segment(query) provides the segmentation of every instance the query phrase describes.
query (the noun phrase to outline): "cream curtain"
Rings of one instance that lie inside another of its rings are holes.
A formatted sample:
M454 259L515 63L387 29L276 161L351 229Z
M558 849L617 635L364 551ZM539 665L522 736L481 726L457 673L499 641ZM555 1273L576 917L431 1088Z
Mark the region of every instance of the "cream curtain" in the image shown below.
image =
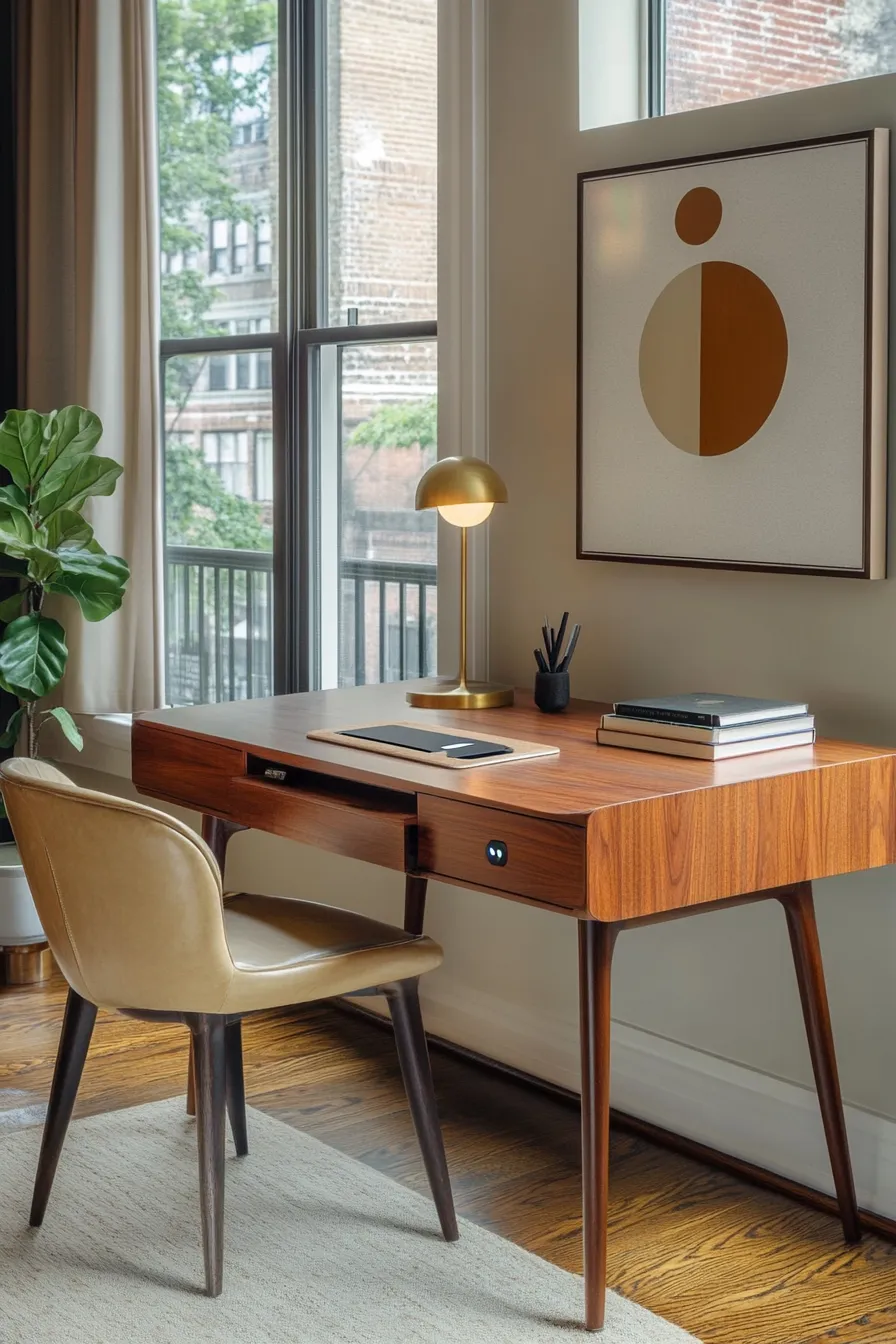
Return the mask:
M154 82L154 0L20 0L19 188L20 192L19 336L21 405L44 411L77 402L97 412L105 425L99 451L119 460L125 469L114 496L91 501L90 519L104 548L127 558L133 575L121 610L100 624L85 623L74 603L65 603L64 620L70 652L61 701L75 713L125 712L162 703L162 563L159 435L156 150Z

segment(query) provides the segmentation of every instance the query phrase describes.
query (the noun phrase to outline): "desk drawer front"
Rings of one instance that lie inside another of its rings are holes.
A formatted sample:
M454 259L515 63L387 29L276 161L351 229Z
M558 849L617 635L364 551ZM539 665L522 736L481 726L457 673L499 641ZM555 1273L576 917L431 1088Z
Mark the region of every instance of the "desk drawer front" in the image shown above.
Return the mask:
M563 823L531 818L499 810L420 794L418 798L418 859L421 872L573 909L584 908L586 901L586 830Z

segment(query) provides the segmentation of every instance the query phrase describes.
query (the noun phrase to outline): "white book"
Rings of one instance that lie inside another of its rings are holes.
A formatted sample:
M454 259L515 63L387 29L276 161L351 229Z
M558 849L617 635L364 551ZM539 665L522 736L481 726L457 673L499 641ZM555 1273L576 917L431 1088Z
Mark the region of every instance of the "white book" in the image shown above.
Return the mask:
M709 727L652 720L644 720L609 713L602 716L601 729L684 741L714 744L726 744L814 730L814 716L810 714L758 723L750 723L726 727Z
M716 744L686 741L601 729L596 733L599 745L612 746L663 754L714 761L785 748L812 745L815 739L814 731L808 731L745 741Z

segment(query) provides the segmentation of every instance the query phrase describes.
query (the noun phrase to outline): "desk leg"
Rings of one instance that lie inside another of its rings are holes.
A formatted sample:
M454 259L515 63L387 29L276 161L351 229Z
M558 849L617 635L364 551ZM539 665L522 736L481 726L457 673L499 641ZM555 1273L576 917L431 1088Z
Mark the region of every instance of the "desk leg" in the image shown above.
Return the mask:
M582 920L579 924L579 980L580 1002L583 1217L583 1269L585 1284L585 1322L587 1331L600 1330L604 1323L606 1283L606 1245L608 1204L611 966L616 930L612 925L592 920Z
M779 898L785 910L815 1079L845 1239L848 1243L861 1241L861 1229L845 1124L827 994L811 885L807 882L783 893Z
M404 928L407 932L419 935L423 932L428 879L411 874L406 874L405 895Z
M247 828L240 824L230 822L209 814L202 814L202 837L213 853L223 877L227 846L231 837L236 833ZM196 1116L196 1075L193 1040L191 1034L190 1043L187 1088L186 1113L191 1116Z

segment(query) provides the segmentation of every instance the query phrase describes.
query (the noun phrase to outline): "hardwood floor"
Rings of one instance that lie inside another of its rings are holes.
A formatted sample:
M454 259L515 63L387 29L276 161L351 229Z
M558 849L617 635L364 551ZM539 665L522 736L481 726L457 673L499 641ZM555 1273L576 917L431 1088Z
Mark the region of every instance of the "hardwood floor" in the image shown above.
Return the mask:
M617 1290L712 1344L896 1344L896 1248L867 1234L860 1247L844 1247L837 1221L629 1134L613 1134L608 1282ZM437 1051L433 1061L458 1212L568 1269L580 1272L579 1120L573 1106ZM427 1188L389 1032L327 1006L314 1006L287 1014L251 1019L244 1024L246 1088L250 1102L425 1194ZM186 1087L186 1031L100 1013L75 1113L83 1115L177 1095ZM47 986L0 989L0 1131L35 1121L47 1096L65 997L64 983L57 977Z

